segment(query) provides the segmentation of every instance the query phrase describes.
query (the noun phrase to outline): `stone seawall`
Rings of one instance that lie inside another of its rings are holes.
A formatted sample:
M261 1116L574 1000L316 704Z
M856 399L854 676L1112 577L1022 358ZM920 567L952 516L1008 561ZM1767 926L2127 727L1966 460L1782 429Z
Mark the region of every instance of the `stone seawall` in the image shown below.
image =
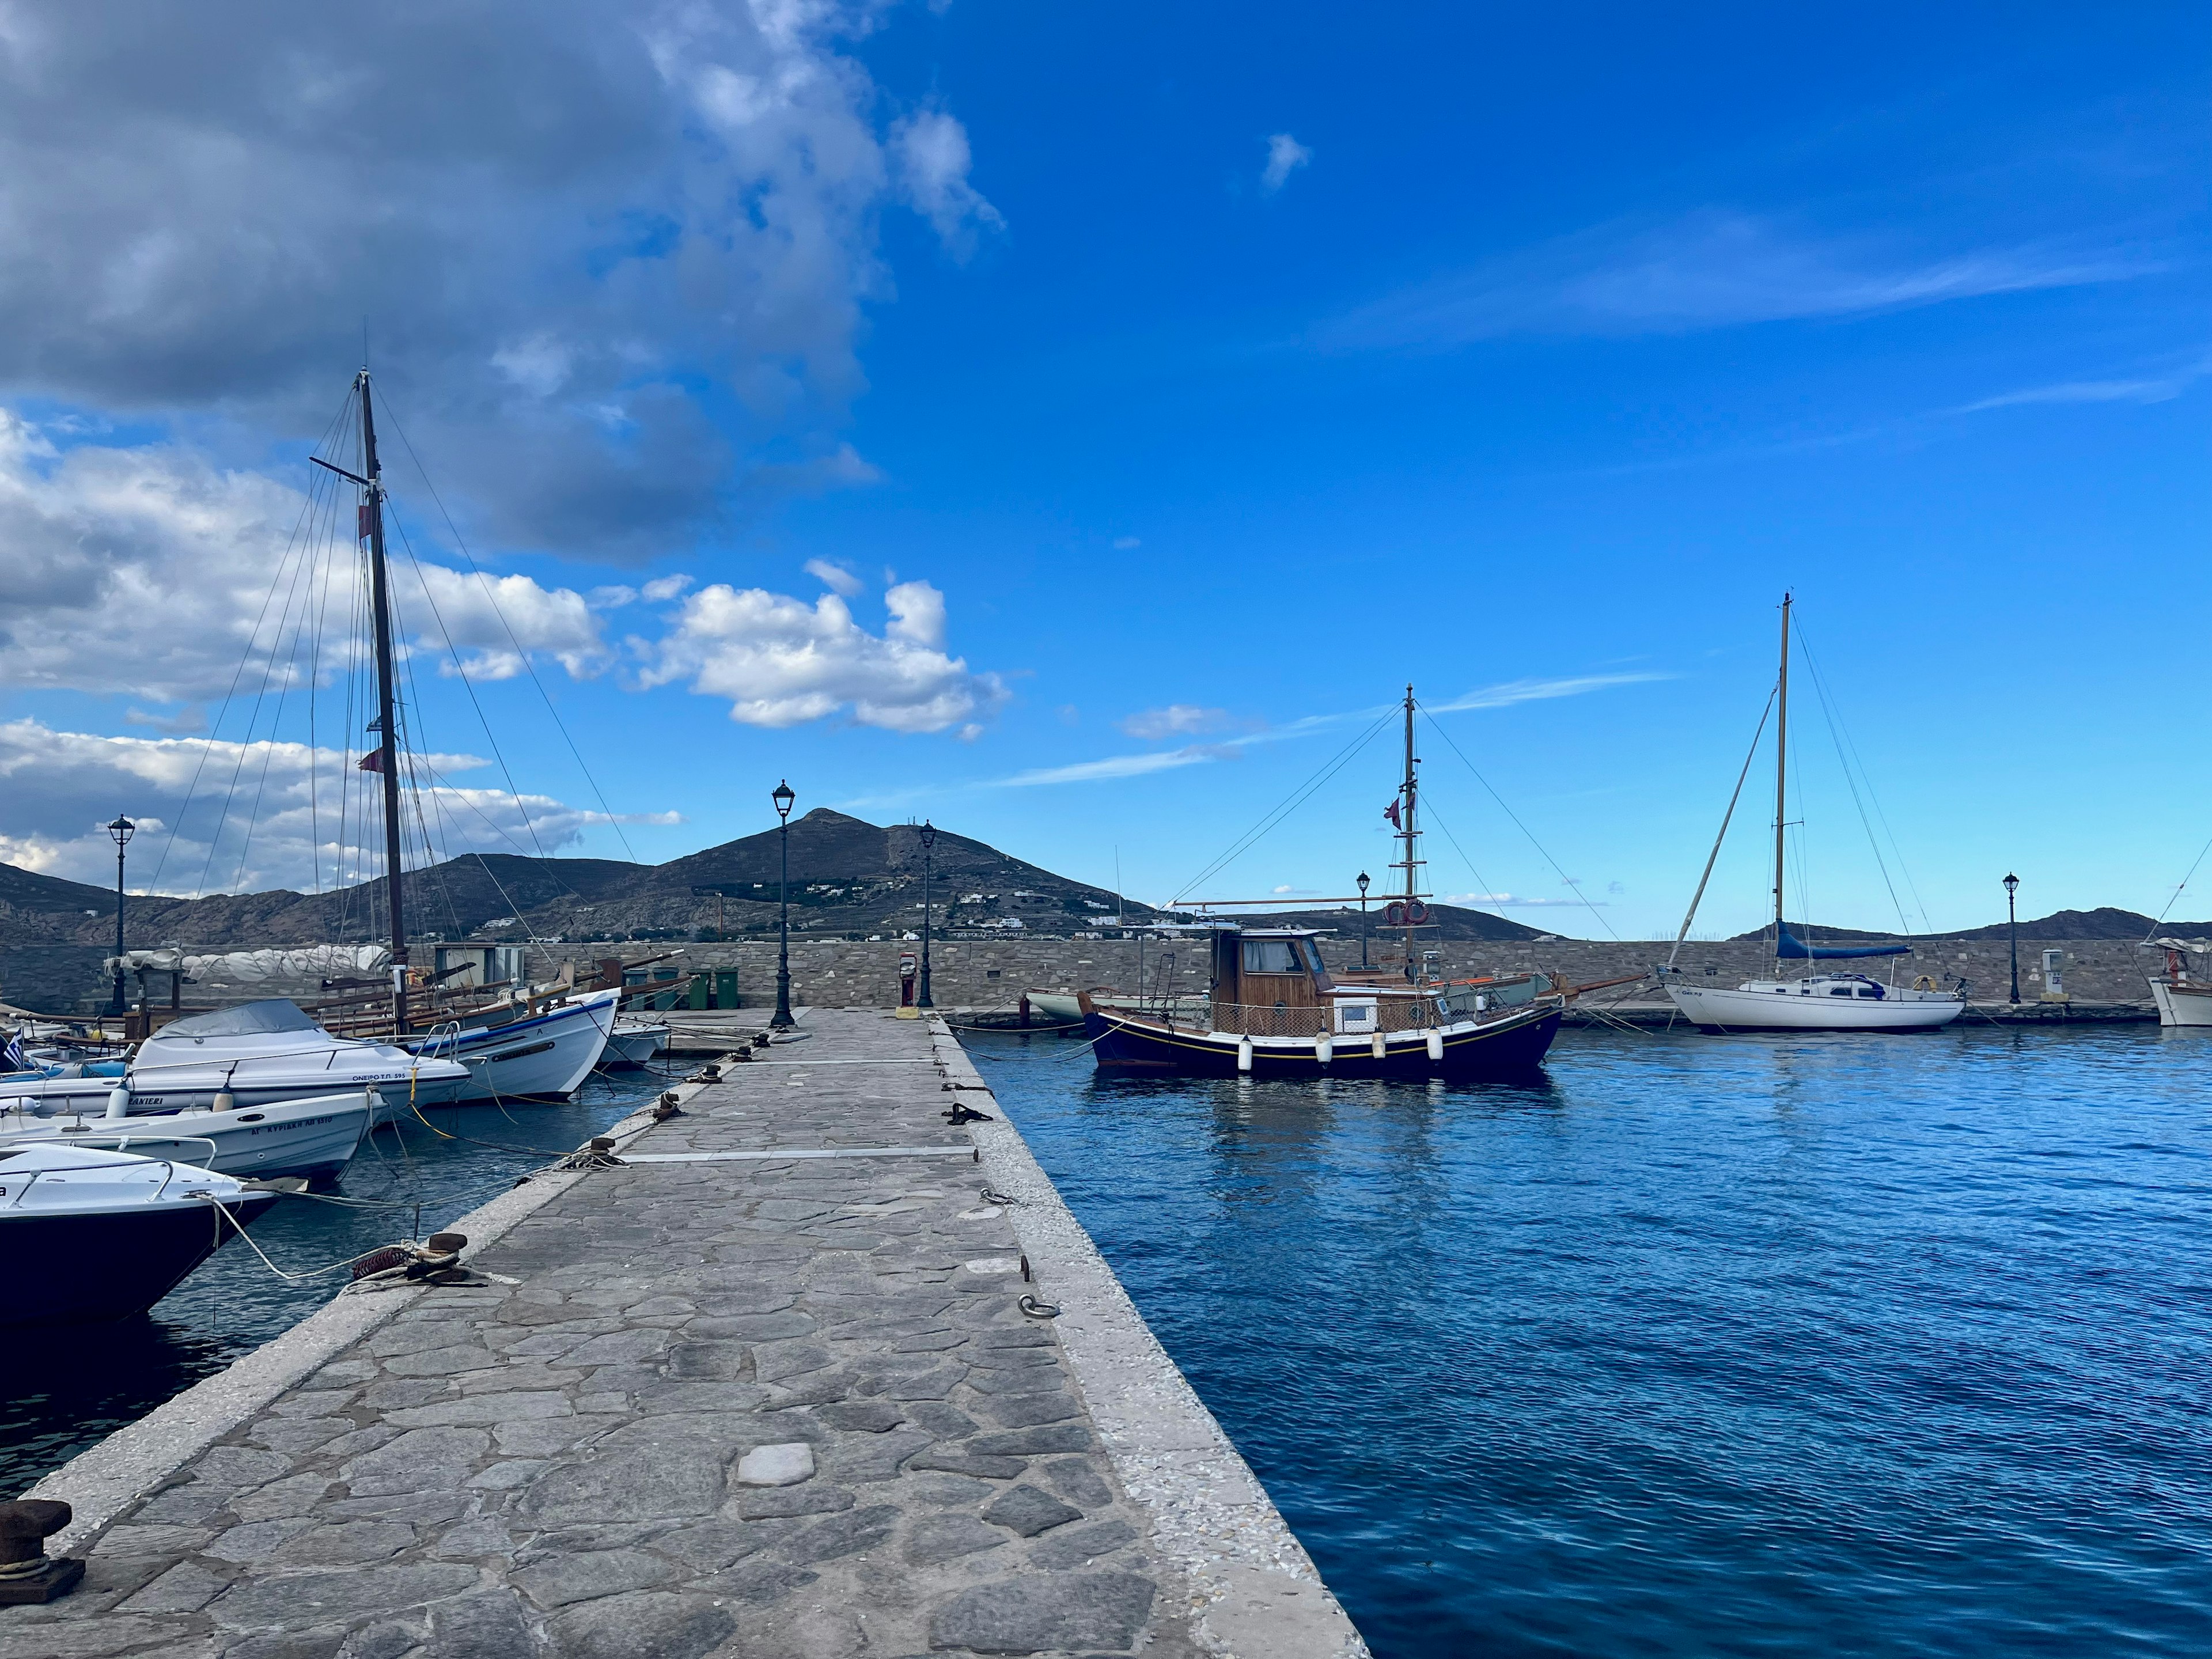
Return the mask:
M1207 945L1203 939L939 939L932 946L933 1000L940 1007L1012 1008L1024 990L1109 987L1120 990L1203 992L1208 981ZM1668 956L1667 942L1565 940L1553 943L1467 942L1443 947L1443 965L1454 978L1540 969L1581 984L1640 973ZM897 1001L899 954L920 950L916 943L796 938L791 945L794 1003L821 1007L886 1006ZM2020 941L2021 993L2030 1002L2041 996L2044 948L2061 949L2063 987L2081 1001L2147 1001L2146 977L2160 960L2129 940L2031 940ZM93 1012L105 1006L109 988L100 974L100 951L81 946L17 946L0 952L0 1000L46 1012ZM2010 988L2005 940L1926 940L1908 957L1832 964L1887 979L1893 966L1900 983L1926 975L1944 981L1964 976L1975 1002L2002 1001ZM744 1007L773 1006L776 951L774 940L688 944L661 969L736 969ZM1678 963L1686 973L1733 982L1773 970L1759 945L1716 942L1686 944ZM567 960L588 975L599 957L666 947L584 943L532 946L532 976L550 979ZM319 987L266 981L253 984L196 983L187 988L186 1002L203 1006L278 995L313 1001ZM1333 966L1357 963L1358 939L1334 935L1324 940L1324 957Z

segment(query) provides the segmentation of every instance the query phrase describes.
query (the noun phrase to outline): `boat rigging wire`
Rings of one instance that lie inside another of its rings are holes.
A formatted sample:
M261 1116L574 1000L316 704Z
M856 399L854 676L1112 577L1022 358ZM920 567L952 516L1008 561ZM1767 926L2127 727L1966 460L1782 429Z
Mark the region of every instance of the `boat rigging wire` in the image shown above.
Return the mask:
M2146 935L2145 943L2156 935L2166 921L2167 915L2177 903L2208 855L2212 855L2212 840L2208 840L2190 867L2182 882L2177 885L2169 899L2154 921L2150 933Z
M487 578L478 565L429 475L417 456L387 392L383 402L389 419L451 533L455 545L479 583L494 613L569 749L632 863L637 862L636 855L599 784L540 678L529 653L521 647Z
M1719 830L1665 966L1671 970L1695 916L1710 879L1760 743L1767 720L1771 716L1779 685L1770 693Z
M1328 759L1273 809L1231 845L1229 848L1176 890L1185 895L1216 877L1338 774L1399 712L1395 707L1385 709L1374 722ZM1176 908L1172 902L1166 908Z
M1913 931L1900 902L1874 824L1877 820L1887 835L1908 890L1913 893L1924 929L1929 925L1926 909L1906 864L1854 743L1850 742L1805 635L1801 619L1793 617L1800 652L1811 676L1847 784L1904 933L1909 937ZM1865 781L1866 801L1861 799L1859 779ZM1869 820L1867 800L1873 802L1874 820Z
M149 884L156 889L167 858L175 845L198 782L235 693L252 656L252 645L275 594L276 581L273 576L260 612L206 738L176 817ZM312 481L308 490L303 493L300 511L288 543L288 551L297 542L302 526L307 523L314 500L314 484ZM343 404L339 412L327 426L315 447L325 447L345 424L348 411Z
M1468 757L1425 705L1417 704L1431 726L1439 733L1500 808L1586 908L1609 937L1619 942L1619 938L1595 905L1582 892L1579 884L1565 875L1563 868L1507 805L1500 794Z

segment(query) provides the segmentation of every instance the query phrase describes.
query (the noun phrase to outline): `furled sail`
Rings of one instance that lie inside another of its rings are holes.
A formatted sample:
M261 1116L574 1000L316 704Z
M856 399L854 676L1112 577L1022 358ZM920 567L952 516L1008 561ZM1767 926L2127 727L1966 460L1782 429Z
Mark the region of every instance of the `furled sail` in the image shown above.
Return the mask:
M1849 948L1836 948L1809 945L1798 939L1784 926L1778 927L1777 958L1835 959L1883 957L1910 953L1912 946L1905 943Z

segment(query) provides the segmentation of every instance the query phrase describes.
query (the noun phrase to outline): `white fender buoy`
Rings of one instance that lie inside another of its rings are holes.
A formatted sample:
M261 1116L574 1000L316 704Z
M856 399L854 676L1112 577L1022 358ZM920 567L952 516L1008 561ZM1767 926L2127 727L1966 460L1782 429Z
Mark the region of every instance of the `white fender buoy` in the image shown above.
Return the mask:
M1386 1057L1386 1046L1384 1036L1378 1031L1372 1035L1370 1041L1372 1057L1379 1061Z
M126 1083L118 1083L109 1092L105 1115L110 1119L125 1118L129 1113L130 1091Z
M216 1092L213 1097L211 1109L220 1112L227 1112L237 1109L234 1093L227 1086Z
M1433 1063L1440 1063L1443 1057L1443 1039L1441 1031L1431 1030L1426 1036L1426 1048L1429 1060Z
M1315 1041L1315 1051L1317 1062L1323 1066L1330 1065L1333 1060L1333 1041L1330 1035L1324 1033L1317 1036Z
M1250 1073L1253 1069L1254 1045L1248 1036L1240 1038L1237 1053L1237 1066L1240 1073Z

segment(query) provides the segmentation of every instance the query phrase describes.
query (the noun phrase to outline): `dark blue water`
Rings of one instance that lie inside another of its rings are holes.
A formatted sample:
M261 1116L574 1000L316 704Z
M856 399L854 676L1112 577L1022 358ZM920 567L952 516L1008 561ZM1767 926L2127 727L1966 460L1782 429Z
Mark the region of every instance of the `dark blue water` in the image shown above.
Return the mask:
M1918 1037L1729 1038L1578 1031L1563 1036L1542 1087L1097 1081L1073 1043L970 1038L983 1072L1175 1358L1259 1474L1378 1655L2206 1655L2212 1646L2212 1043L2142 1026L2063 1034L1983 1029Z
M16 1495L70 1456L297 1323L350 1281L344 1270L294 1283L277 1278L235 1237L144 1317L113 1326L0 1332L0 1494ZM250 1235L277 1267L297 1273L437 1229L510 1188L518 1176L567 1152L637 1109L666 1085L659 1073L631 1073L591 1079L569 1104L428 1109L424 1121L380 1128L362 1147L337 1190L359 1208L310 1197L281 1199ZM11 1270L66 1272L67 1263L17 1264Z

